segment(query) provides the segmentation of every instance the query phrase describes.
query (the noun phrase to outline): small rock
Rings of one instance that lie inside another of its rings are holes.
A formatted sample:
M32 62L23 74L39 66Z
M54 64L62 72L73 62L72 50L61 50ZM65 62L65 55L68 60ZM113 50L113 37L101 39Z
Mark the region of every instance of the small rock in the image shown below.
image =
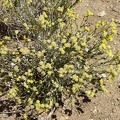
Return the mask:
M117 78L117 79L120 83L120 72Z
M115 6L111 9L114 11L119 13L120 8L117 6L115 8Z
M97 16L102 17L106 15L106 12L104 11L102 11L97 14L99 15Z
M117 98L117 101L120 101L120 98Z
M96 113L98 111L95 109L94 108L93 113Z
M115 113L116 111L115 107L114 109L113 107L112 112Z

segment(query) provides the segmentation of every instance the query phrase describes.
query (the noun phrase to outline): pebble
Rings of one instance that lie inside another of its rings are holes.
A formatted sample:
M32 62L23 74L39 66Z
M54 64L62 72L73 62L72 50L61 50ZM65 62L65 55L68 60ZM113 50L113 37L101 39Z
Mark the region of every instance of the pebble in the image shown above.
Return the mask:
M117 98L117 101L120 101L120 98Z
M114 7L113 6L112 10L119 13L119 9L120 10L118 6Z
M117 78L117 79L120 83L120 72Z
M116 111L115 107L114 109L113 107L112 112L115 113Z
M97 16L102 17L106 15L106 12L104 11L102 11L97 14L99 15Z
M95 109L94 108L93 113L96 113L97 111L97 109Z

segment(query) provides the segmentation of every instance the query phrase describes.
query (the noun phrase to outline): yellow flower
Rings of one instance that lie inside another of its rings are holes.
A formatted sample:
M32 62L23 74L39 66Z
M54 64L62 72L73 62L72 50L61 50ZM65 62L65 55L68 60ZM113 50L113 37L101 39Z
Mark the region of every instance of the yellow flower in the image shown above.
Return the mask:
M94 97L95 93L95 90L89 91L91 90L88 90L84 92L86 93L86 94L91 97Z
M31 84L35 81L34 80L28 79L27 82Z
M72 92L75 93L80 89L81 85L76 83L77 84L74 84L72 88Z
M41 50L43 51L38 51L37 54L38 59L39 58L43 56L44 56L45 50Z
M52 107L53 105L53 100L50 100L49 106Z
M19 66L15 65L14 68L15 71L18 72L19 72Z
M88 16L93 16L93 14L89 9L87 12Z
M23 85L27 90L29 87L26 83L25 81Z
M12 98L16 96L16 89L15 88L11 88L8 94L8 97Z
M47 68L51 69L52 67L50 63L48 63L44 66Z
M107 34L106 30L103 30L103 37L106 37L107 35Z
M72 36L71 39L72 43L76 43L77 41L77 37L76 36Z
M15 34L17 35L18 34L20 30L15 30Z
M40 22L40 24L44 25L45 21L45 19L43 15L40 15L39 19L38 17L38 22Z
M45 11L44 13L43 11L42 16L43 14L44 18L47 18L48 17Z
M21 77L22 80L26 80L27 79L23 74Z
M44 5L46 3L45 0L41 0L41 1Z
M44 104L40 104L40 107L43 108L46 106Z
M62 12L63 12L64 8L63 7L59 7L58 6L57 11Z
M50 76L52 73L52 71L49 71L46 73Z
M30 50L26 47L22 47L20 50L20 52L24 55L31 53L30 52Z
M56 42L53 41L51 44L52 47L55 47L56 46Z
M2 68L0 72L3 73L6 71L3 69Z
M67 12L68 17L73 17L74 15L73 9L69 9L68 7Z
M70 48L71 44L69 43L65 43L64 46L66 48Z
M107 56L111 57L112 59L114 55L113 54L111 50L107 50L106 52Z
M7 36L5 36L4 39L7 40L11 40L11 37Z
M15 58L17 59L12 59L13 62L20 62L22 60L18 57Z
M82 42L81 45L83 47L87 46L86 45L86 42Z
M113 38L115 38L111 35L108 37L109 41L113 41Z
M60 54L65 54L65 52L63 48L59 48L59 51L62 53Z
M60 79L61 78L65 76L63 74L59 74Z
M28 120L28 116L25 114L23 114L23 116L24 120Z
M95 27L96 29L101 26L104 26L105 25L103 21L98 21L95 25Z
M41 84L43 83L42 80L39 80L39 84L43 85Z
M32 98L28 98L28 101L26 101L30 104L33 104L33 102Z
M72 79L76 81L78 81L79 78L76 74L72 76Z
M13 73L11 72L9 72L8 75L9 77L13 77Z
M0 45L3 45L4 42L2 41L0 41Z
M104 87L106 86L101 85L101 90L106 93L108 93L108 90Z
M32 0L28 0L27 3L29 6L32 2Z
M39 62L40 65L44 65L44 62L42 61Z
M120 64L118 64L118 72L120 72Z
M25 41L27 39L26 35L24 35L23 38Z
M95 15L89 10L88 9L87 14L84 14L85 18L86 17Z
M28 27L27 23L23 23L23 26L27 29L25 30L29 30L29 25Z
M106 50L107 47L106 46L103 42L99 47L99 49L104 50Z
M100 85L103 85L103 81L104 83L103 79L100 79L99 83L100 81Z
M37 71L39 72L43 72L42 71L41 67L37 67Z
M74 47L76 51L79 51L80 49L80 45L79 47L76 43L74 46Z
M62 30L64 28L66 24L64 22L60 22L59 25Z
M66 43L67 40L66 39L62 39L61 43L62 41L62 43Z
M8 48L6 46L2 46L0 50L0 52L2 55L6 55L8 51Z
M90 28L89 28L86 26L84 27L85 31L90 32Z
M8 22L8 18L4 18L3 22L4 20L4 23L7 23Z
M105 38L104 40L103 38L102 43L106 44L107 42Z

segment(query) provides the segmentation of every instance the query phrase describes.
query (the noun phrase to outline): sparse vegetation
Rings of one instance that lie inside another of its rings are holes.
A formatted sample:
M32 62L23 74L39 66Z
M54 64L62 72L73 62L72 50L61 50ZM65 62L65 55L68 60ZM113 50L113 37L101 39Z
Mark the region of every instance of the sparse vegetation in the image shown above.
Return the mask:
M1 0L0 4L1 8L0 17L0 23L6 25L7 27L6 35L2 36L1 34L0 47L0 89L1 95L6 94L8 98L14 100L16 103L16 107L22 106L21 112L21 116L26 120L31 117L35 117L44 112L49 112L52 108L60 106L60 101L64 102L65 99L73 100L77 100L76 95L83 93L90 97L94 97L95 93L101 90L107 93L108 92L104 85L104 82L110 82L116 79L116 77L120 71L120 51L113 51L110 45L111 42L113 42L114 36L117 32L115 23L113 18L110 22L99 21L95 24L93 30L87 23L88 17L94 17L92 12L88 10L84 16L83 21L79 27L76 22L79 17L74 11L74 7L80 0L73 2L69 0L33 0L35 1L29 0L18 1L14 0Z

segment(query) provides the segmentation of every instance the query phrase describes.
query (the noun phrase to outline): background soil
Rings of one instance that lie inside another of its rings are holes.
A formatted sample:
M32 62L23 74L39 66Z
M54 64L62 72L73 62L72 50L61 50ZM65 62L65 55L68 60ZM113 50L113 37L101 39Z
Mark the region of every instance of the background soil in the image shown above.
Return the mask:
M51 120L120 120L120 75L119 75L116 81L113 82L109 84L106 84L107 87L109 91L109 93L107 94L101 92L97 93L95 97L91 100L87 100L83 99L81 102L83 103L78 107L74 106L71 115L71 111L69 109L66 111L67 106L66 106L65 110L63 106L62 110L60 107L57 111L56 110L54 115L53 113ZM112 18L114 18L116 23L118 27L118 32L115 38L114 44L112 45L113 49L120 48L120 32L119 34L120 28L120 0L82 0L84 1L77 5L75 10L80 16L80 18L78 22L79 24L82 19L83 14L85 14L88 9L94 13L94 18L93 16L90 20L90 23L93 24L98 20L101 20L108 21ZM15 120L15 116L13 115L9 117L8 116L8 115L1 113L0 116L0 120ZM45 118L41 117L40 116L39 120L46 120ZM1 112L1 108L0 106L0 110Z

